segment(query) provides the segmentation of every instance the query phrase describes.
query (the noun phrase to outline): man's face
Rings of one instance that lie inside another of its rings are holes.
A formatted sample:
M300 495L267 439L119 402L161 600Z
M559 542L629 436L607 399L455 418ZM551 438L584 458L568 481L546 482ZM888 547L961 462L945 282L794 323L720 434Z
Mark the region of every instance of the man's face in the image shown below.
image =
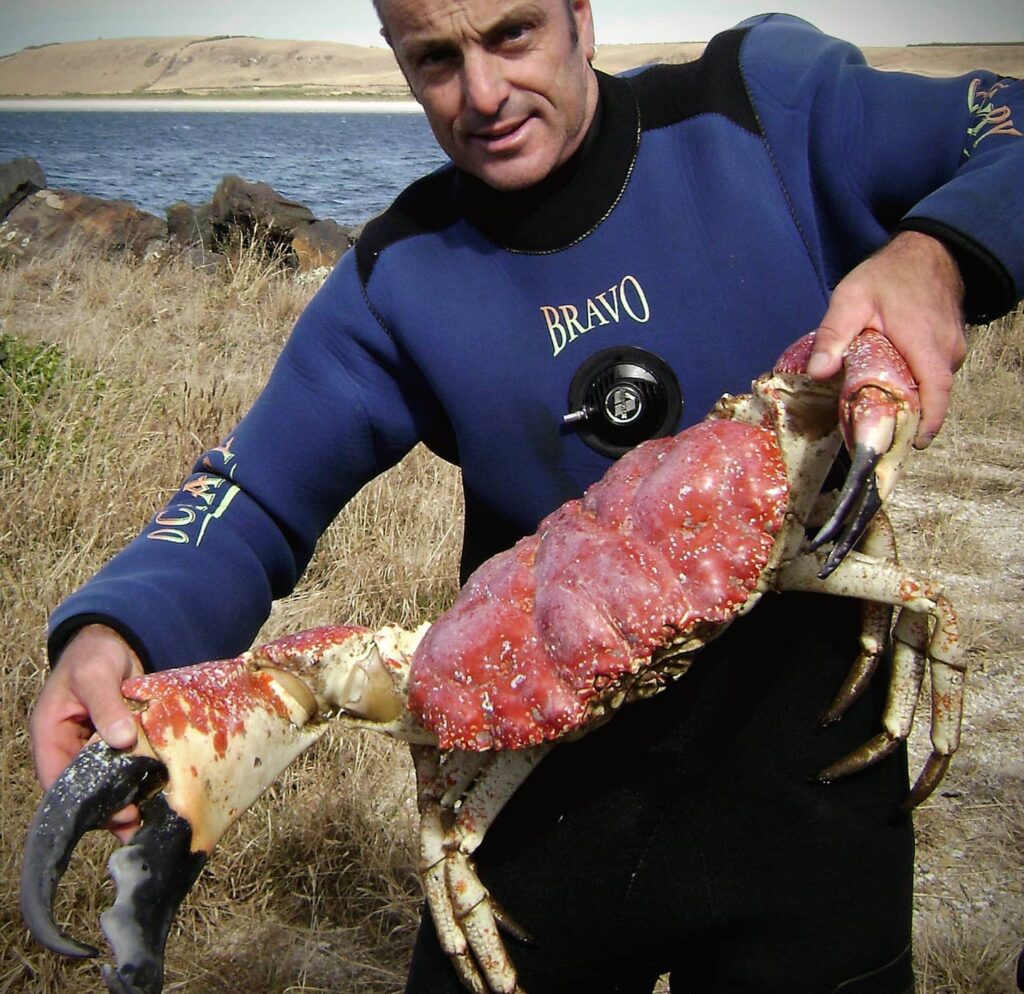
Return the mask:
M380 0L379 8L386 36L417 100L422 104L438 142L455 164L498 190L519 190L535 184L568 159L579 146L592 119L597 101L597 82L588 62L594 53L590 0Z

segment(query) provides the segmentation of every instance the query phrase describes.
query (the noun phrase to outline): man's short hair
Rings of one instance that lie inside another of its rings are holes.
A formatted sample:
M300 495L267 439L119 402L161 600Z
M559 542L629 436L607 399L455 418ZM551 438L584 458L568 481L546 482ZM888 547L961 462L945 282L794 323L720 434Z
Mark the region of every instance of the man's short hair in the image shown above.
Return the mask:
M575 48L579 41L579 35L574 16L573 9L573 0L565 0L566 9L569 16L572 43ZM387 29L384 20L381 8L381 4L382 0L372 0L372 4L383 29L385 38L387 38Z

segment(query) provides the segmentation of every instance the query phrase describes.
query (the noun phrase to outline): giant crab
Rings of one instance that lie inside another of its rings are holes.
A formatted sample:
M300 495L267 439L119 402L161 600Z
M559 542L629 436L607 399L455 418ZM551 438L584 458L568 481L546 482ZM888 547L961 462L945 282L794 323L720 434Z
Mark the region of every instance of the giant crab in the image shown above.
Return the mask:
M836 721L866 685L892 632L892 677L878 736L818 774L823 782L858 771L892 752L909 733L925 668L931 669L933 750L906 802L911 808L936 788L958 744L964 671L954 611L936 584L901 572L883 506L911 444L919 413L916 387L902 359L881 334L867 330L849 348L843 373L824 384L804 374L813 339L809 335L789 348L746 396L724 396L705 421L673 437L648 441L623 456L598 483L542 520L537 532L481 566L439 621L416 630L325 627L282 638L237 657L127 680L122 692L137 714L140 742L129 752L115 752L99 741L87 746L45 795L30 830L22 883L22 906L28 926L45 946L69 956L98 955L54 925L52 906L56 887L80 836L126 803L140 803L143 826L108 864L119 893L100 920L117 962L102 969L109 990L118 994L157 994L162 988L164 946L172 917L215 844L231 824L335 718L409 741L419 788L421 876L436 930L466 987L480 994L522 991L499 931L506 926L474 870L472 856L499 810L550 748L607 720L625 703L652 695L685 671L695 653L770 590L817 591L864 601L861 653L825 717ZM852 465L841 491L826 491L826 480L845 438Z

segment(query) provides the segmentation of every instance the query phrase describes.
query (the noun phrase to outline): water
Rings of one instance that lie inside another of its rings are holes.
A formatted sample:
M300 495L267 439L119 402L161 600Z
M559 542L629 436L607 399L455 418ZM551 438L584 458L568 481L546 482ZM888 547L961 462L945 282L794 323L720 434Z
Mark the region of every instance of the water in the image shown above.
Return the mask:
M26 156L37 159L45 172L48 185L105 198L127 200L160 217L174 201L208 202L222 177L229 173L270 184L279 193L308 207L316 216L355 226L380 212L410 182L444 162L422 113L412 105L297 102L288 106L203 102L201 110L183 106L181 102L96 102L89 104L48 102L44 111L35 101L0 102L0 161Z

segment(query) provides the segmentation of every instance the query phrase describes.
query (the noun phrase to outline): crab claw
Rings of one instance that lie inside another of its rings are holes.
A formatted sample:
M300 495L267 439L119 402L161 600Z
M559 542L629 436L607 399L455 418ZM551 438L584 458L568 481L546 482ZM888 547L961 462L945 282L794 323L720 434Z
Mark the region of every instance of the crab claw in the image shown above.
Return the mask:
M113 813L128 804L136 802L144 787L156 779L161 783L166 779L166 770L160 762L150 757L115 752L100 740L83 748L74 761L50 787L37 810L30 826L21 877L21 909L25 922L37 940L50 950L69 957L96 957L99 951L70 937L53 922L53 904L56 888L68 865L74 848L85 833L104 824Z
M173 916L207 860L205 853L191 853L191 829L187 821L171 810L161 795L147 796L167 782L167 770L161 762L148 756L116 752L99 740L85 747L47 792L32 822L21 878L21 904L23 917L31 932L44 946L60 954L75 957L96 957L99 951L70 937L53 922L53 904L56 888L67 867L74 848L86 831L101 826L114 812L128 803L139 803L143 825L127 846L111 855L109 870L117 885L115 905L101 916L101 926L115 954L118 968L103 967L103 976L111 994L159 994L163 983L163 953Z
M854 446L852 462L832 513L810 543L809 547L813 551L830 541L836 540L819 573L821 579L827 578L859 542L866 528L883 504L875 478L875 471L882 454L862 444Z
M264 645L238 657L129 679L121 692L135 710L139 740L131 752L118 752L97 741L87 746L45 794L30 829L22 877L22 909L27 925L43 945L66 956L97 956L99 951L66 935L53 921L54 893L80 837L129 803L139 803L142 826L129 843L110 857L108 869L117 889L114 905L100 917L101 926L114 954L117 967L103 967L104 978L112 994L159 994L163 980L163 950L173 917L217 842L228 828L327 727L322 717L341 712L353 723L400 735L417 733L403 707L407 660L420 634L336 626L307 631Z
M128 844L112 854L108 863L108 871L117 888L115 903L100 917L101 927L112 948L117 967L103 966L102 974L111 994L158 994L162 990L164 949L174 916L207 861L207 852L192 852L192 832L190 824L170 807L161 793L139 806L143 824Z
M892 490L917 428L920 410L917 386L905 362L892 344L879 332L867 329L852 343L844 358L844 376L840 399L840 422L852 462L831 514L809 544L812 551L831 541L835 542L819 573L821 579L827 578L859 542L866 528Z

